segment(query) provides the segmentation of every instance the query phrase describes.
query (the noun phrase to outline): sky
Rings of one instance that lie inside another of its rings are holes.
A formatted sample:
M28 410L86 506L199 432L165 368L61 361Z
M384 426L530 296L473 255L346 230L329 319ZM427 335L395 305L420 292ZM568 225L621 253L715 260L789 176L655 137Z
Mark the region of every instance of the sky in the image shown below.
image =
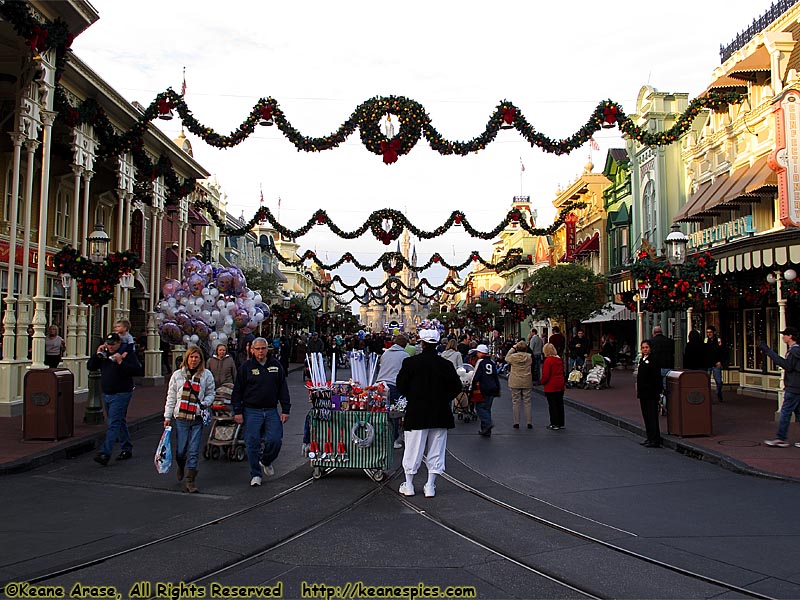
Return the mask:
M632 115L641 86L695 97L707 88L720 61L718 51L771 6L767 0L636 2L629 0L601 3L578 0L556 3L513 0L502 2L406 1L395 5L371 2L268 2L244 0L139 0L134 4L112 0L91 0L101 18L74 41L73 51L126 98L147 105L168 86L180 92L185 67L188 106L199 121L226 135L240 124L260 97L274 96L293 125L305 135L318 136L333 133L360 103L375 96L403 95L423 104L437 130L450 139L467 140L480 134L500 100L512 100L536 129L554 139L569 136L584 124L599 101L613 99ZM320 207L342 228L351 230L364 222L372 211L385 208L401 209L418 228L435 229L456 209L464 211L475 227L490 230L505 216L515 195L528 195L538 213L537 226L548 226L556 216L552 204L558 190L574 182L590 159L601 172L608 148L625 146L616 129L599 131L595 136L601 151L591 151L588 145L560 157L533 148L515 131L504 131L482 152L465 157L441 156L422 139L410 152L388 167L362 145L357 132L338 148L318 153L298 152L276 127L257 127L255 134L234 149L218 150L188 133L197 160L217 179L228 200L228 212L249 219L257 211L261 189L267 206L277 213L282 224L297 229ZM344 240L319 227L298 240L301 252L309 248L330 263L349 250L365 263L396 246L386 246L368 234L357 240ZM438 239L415 241L420 263L438 250L450 262L463 262L473 249L490 258L492 242L470 237L457 227ZM347 265L336 272L351 283L363 275L378 284L383 273L362 273ZM446 277L445 268L436 265L423 275L436 284ZM178 120L157 123L170 137L177 137L181 125Z

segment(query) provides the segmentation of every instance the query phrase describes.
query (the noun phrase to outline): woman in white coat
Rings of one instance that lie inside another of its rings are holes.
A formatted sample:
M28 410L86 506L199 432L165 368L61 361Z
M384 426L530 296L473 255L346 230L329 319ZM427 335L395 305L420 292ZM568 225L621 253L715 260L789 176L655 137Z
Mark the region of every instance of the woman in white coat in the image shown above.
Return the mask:
M191 493L199 492L195 485L203 428L203 409L208 410L212 404L215 396L215 384L213 375L204 366L202 353L198 347L194 346L186 350L181 367L172 374L168 387L164 413L164 427L169 426L174 420L174 428L176 435L176 451L177 477L179 481L184 480L184 491Z

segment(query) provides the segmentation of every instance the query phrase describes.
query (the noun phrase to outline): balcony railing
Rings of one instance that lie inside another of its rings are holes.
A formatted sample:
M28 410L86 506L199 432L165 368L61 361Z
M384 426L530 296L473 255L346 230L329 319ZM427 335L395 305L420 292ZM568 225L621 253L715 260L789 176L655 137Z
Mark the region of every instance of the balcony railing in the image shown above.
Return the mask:
M721 63L723 63L731 57L733 53L745 46L754 36L763 31L771 24L780 17L800 0L776 0L764 14L754 20L752 24L745 30L737 35L727 46L720 45L720 53Z

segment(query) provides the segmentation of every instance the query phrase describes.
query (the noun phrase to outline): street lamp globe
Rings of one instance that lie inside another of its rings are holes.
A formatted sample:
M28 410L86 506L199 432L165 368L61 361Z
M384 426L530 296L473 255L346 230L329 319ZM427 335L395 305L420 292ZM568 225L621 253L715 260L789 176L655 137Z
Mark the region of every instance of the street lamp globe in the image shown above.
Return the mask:
M90 260L94 263L102 263L108 255L108 250L110 243L109 235L105 232L103 223L97 223L92 233L87 237L88 249L88 253Z
M787 269L784 273L783 275L785 280L790 281L794 281L797 277L797 272L793 269Z
M518 304L522 303L523 299L523 291L521 287L522 286L515 288L514 295L514 302Z
M686 256L686 250L689 239L680 229L679 225L673 223L671 232L665 240L668 260L674 265L680 265L684 264Z
M475 311L477 314L481 314L482 310L482 305L479 303L478 302L475 306Z

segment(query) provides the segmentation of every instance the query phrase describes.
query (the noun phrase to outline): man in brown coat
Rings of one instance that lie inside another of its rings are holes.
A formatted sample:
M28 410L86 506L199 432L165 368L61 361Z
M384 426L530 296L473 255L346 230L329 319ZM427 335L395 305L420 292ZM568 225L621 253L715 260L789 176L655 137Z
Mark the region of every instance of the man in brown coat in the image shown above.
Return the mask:
M518 429L520 421L520 403L523 407L528 429L532 429L531 392L532 386L532 377L531 373L532 357L527 350L527 345L524 341L520 341L510 349L505 358L506 363L510 364L510 371L508 382L511 392L514 420L513 428Z

